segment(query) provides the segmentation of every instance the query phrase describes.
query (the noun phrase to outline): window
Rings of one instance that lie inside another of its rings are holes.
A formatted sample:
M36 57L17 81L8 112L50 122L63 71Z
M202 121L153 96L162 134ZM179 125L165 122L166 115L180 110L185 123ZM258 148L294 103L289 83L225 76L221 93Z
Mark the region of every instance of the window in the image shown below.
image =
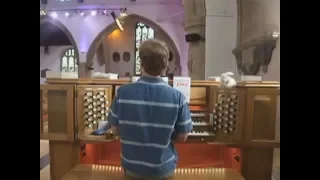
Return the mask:
M141 75L141 60L140 60L138 51L140 44L144 41L148 39L153 39L154 37L154 29L151 28L144 24L140 22L139 21L136 25L135 32L135 65L134 74L137 75Z
M63 54L61 60L61 72L78 72L77 57L76 57L74 48L69 48L71 49L67 49Z

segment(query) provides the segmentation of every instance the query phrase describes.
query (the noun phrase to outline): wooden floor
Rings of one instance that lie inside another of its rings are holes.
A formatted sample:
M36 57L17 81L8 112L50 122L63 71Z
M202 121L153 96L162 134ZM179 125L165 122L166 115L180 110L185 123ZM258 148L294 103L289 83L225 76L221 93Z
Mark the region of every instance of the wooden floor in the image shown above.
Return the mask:
M49 145L48 141L44 140L40 140L40 158L46 156L49 152ZM48 165L41 170L40 171L40 180L50 180L50 165ZM276 149L274 153L274 167L276 170L280 169L280 150L278 149Z

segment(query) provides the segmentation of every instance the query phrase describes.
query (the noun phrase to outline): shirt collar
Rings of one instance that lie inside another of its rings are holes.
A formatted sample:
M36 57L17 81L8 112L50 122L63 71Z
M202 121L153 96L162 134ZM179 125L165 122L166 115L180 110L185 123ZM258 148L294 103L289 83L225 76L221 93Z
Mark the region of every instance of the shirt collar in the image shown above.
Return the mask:
M145 76L141 76L138 80L138 81L142 81L150 83L165 83L165 81L160 77L155 77Z

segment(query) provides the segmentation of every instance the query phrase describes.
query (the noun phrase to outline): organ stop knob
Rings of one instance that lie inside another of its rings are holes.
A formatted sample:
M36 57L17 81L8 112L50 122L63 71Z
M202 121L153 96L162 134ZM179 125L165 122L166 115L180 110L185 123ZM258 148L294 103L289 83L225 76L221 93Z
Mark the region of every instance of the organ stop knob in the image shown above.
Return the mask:
M236 115L237 111L238 99L237 95L231 93L234 93L232 92L228 92L232 94L226 94L222 92L222 94L218 94L218 96L217 103L215 103L215 107L213 111L213 115L212 117L214 118L213 125L213 130L217 132L221 131L225 134L229 134L230 132L234 131L236 123Z

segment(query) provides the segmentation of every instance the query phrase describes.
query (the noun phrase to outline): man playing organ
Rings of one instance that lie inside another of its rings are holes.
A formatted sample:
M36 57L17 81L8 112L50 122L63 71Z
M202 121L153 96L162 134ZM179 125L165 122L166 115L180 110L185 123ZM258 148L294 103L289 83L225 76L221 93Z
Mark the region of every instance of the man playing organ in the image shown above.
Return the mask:
M119 135L121 144L121 163L126 175L132 177L140 179L165 179L173 175L177 164L177 153L173 145L172 140L180 142L186 141L188 134L192 129L192 123L189 108L186 99L182 93L170 86L160 78L168 66L169 51L167 46L164 42L154 39L143 41L139 49L139 56L141 60L142 71L142 75L137 82L121 86L117 91L108 116L108 120L111 127L108 132L114 134Z

